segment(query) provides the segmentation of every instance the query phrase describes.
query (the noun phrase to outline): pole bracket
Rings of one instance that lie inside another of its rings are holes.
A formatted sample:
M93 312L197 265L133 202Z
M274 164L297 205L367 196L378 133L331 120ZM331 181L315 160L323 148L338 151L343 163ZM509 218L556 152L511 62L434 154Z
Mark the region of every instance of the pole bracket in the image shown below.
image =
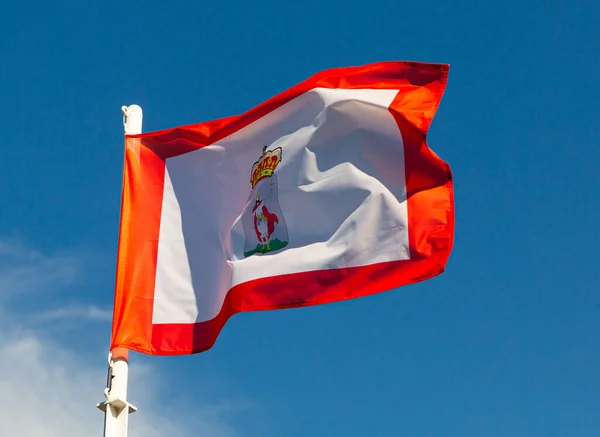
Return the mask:
M116 413L115 416L119 415L121 411L127 408L129 414L133 413L137 411L137 407L136 407L130 403L117 398L110 398L110 397L105 401L96 405L97 408L105 413L107 412L107 408L109 407Z
M105 413L107 413L107 408L110 407L114 416L118 416L123 410L127 408L127 412L130 414L137 411L137 407L128 402L116 397L111 396L110 392L112 384L113 370L114 362L112 352L109 352L108 357L108 368L107 387L104 391L105 401L97 404L96 407Z

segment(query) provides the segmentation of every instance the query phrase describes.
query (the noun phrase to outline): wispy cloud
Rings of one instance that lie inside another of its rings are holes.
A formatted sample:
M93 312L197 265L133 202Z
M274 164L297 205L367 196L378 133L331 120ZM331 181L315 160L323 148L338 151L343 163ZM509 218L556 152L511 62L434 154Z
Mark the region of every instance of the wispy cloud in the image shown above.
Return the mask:
M41 321L45 321L77 319L83 319L92 321L107 322L112 319L112 310L108 308L105 309L92 305L83 306L79 305L72 305L68 306L56 308L40 313L35 316L36 320Z
M90 359L90 350L75 350L61 336L61 332L45 329L46 322L67 321L69 325L110 320L111 310L92 305L72 303L45 310L34 315L22 314L23 306L8 309L4 300L0 299L0 409L2 416L0 423L0 436L31 437L62 437L101 436L103 416L94 406L103 399L102 392L106 378L106 360L103 351L95 351ZM214 437L237 437L237 433L223 416L246 405L238 402L200 403L195 398L193 403L188 399L170 400L180 406L175 409L166 408L162 389L168 381L161 380L162 373L158 367L136 362L130 376L130 394L140 411L132 416L130 422L130 437L190 436L203 435ZM59 294L61 288L69 284L81 273L82 267L75 258L59 254L45 255L24 245L0 239L0 297L16 292L31 293L40 291ZM29 323L32 316L43 323Z
M0 406L3 418L0 422L0 435L20 437L66 437L101 436L103 416L94 405L102 399L102 387L107 373L100 358L93 364L81 358L77 354L33 333L16 329L0 330ZM132 376L130 392L135 393L135 398L141 401L140 412L131 417L130 436L135 437L147 437L209 435L213 437L235 437L236 432L219 418L221 408L197 406L194 420L182 413L171 412L168 418L160 405L158 373L153 367L137 365Z
M48 256L27 247L17 241L0 240L0 299L19 294L35 292L43 289L47 290L54 287L70 284L76 279L80 271L80 265L75 257L59 254Z

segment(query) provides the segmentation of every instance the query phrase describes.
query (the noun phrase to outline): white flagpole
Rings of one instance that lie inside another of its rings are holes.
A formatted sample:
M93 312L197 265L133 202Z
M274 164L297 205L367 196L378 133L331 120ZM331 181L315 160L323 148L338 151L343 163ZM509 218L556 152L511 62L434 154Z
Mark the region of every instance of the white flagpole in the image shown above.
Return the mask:
M96 406L105 413L104 430L104 437L127 437L128 427L128 418L129 414L135 412L136 408L127 401L128 373L128 349L118 348L113 350L109 354L108 363L109 367L107 387L104 392L106 400ZM142 132L142 125L143 113L141 107L137 105L122 106L124 118L124 124L125 134L135 135Z

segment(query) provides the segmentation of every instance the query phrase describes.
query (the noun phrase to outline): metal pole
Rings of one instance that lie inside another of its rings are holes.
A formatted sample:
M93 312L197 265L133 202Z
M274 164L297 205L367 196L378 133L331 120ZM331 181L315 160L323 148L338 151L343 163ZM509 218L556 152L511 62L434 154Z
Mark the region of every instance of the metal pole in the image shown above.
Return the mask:
M138 410L134 406L127 402L128 372L128 350L123 348L116 348L110 352L108 360L109 369L107 387L104 392L106 400L96 406L105 413L104 430L104 437L127 437L128 427L128 415ZM143 115L141 107L137 105L132 105L128 107L123 106L124 124L125 134L135 135L142 133L142 121Z

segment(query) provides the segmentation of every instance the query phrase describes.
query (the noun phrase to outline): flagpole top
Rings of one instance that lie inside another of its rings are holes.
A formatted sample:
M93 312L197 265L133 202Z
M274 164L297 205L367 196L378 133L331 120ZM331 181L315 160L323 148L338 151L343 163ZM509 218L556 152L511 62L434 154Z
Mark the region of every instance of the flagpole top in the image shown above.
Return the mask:
M142 125L143 113L142 109L139 105L135 105L124 106L123 105L121 109L123 114L124 120L123 119L125 134L130 135L134 135L142 133Z

